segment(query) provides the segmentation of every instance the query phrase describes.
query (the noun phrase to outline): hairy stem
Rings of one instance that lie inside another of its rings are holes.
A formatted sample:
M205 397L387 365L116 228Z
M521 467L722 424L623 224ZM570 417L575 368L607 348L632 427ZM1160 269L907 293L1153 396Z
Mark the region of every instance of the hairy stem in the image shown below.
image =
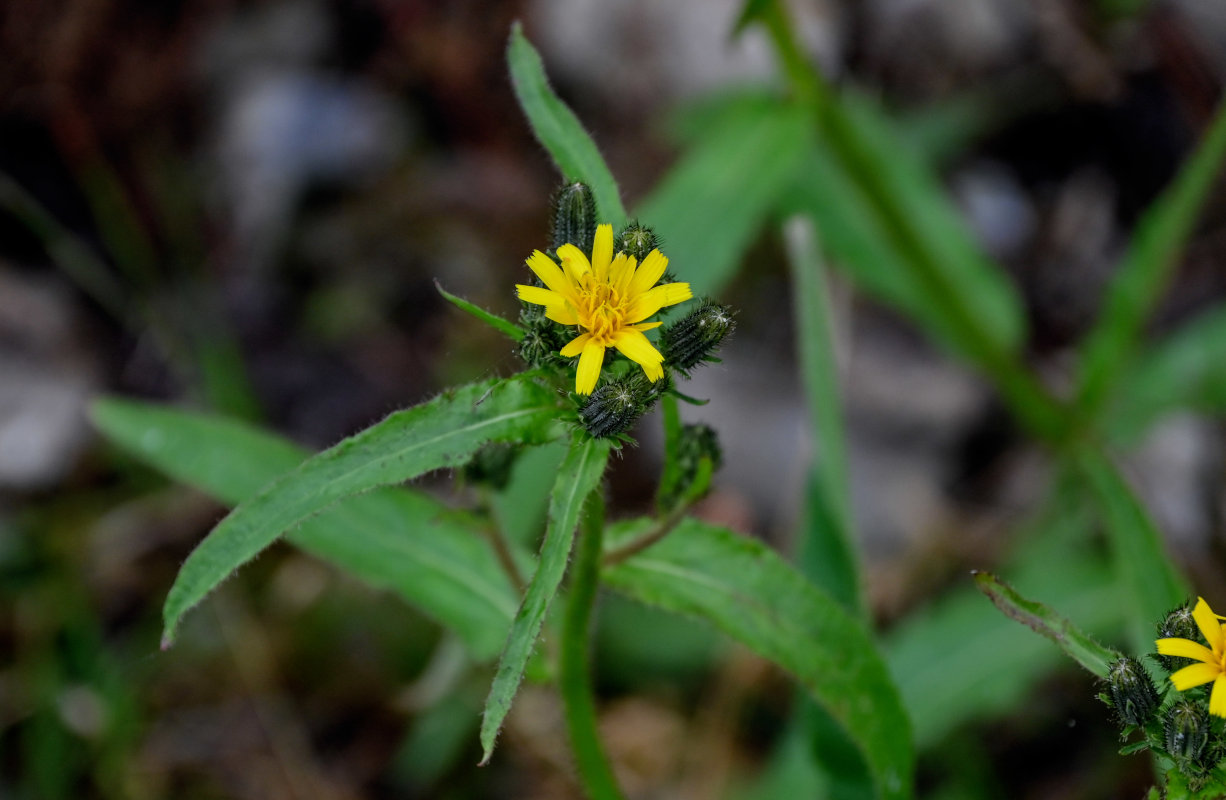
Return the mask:
M586 500L580 527L578 548L572 570L569 596L564 617L560 653L559 686L564 704L566 721L579 774L588 795L593 800L624 800L599 741L589 662L589 639L591 617L598 583L604 516L603 502L597 488Z

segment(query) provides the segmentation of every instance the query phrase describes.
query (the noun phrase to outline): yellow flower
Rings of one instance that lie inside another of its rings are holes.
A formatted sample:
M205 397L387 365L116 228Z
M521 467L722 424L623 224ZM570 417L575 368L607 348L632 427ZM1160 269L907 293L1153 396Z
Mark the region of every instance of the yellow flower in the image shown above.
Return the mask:
M659 326L661 322L643 322L663 308L692 298L690 284L680 282L656 285L667 269L668 259L655 248L638 265L635 256L619 253L614 258L612 225L604 224L597 227L590 262L586 255L571 243L556 248L561 267L539 250L525 261L544 284L545 288L516 284L519 298L526 302L544 306L547 318L564 325L577 326L584 331L562 348L560 354L565 357L579 356L575 392L584 395L591 394L597 382L606 348L613 347L640 366L652 383L663 376L663 357L642 332Z
M1219 616L1214 613L1203 598L1199 598L1193 612L1193 618L1209 646L1183 638L1164 638L1156 640L1158 654L1192 659L1199 662L1183 668L1173 673L1169 678L1177 690L1182 691L1213 681L1209 705L1210 714L1226 718L1226 638Z

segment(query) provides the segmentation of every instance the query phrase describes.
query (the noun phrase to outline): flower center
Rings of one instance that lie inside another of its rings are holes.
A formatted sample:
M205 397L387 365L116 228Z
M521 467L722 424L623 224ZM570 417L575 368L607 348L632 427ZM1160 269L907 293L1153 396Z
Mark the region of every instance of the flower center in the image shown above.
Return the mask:
M581 307L577 309L580 325L587 330L598 343L604 346L611 346L613 342L612 336L624 327L624 312L621 299L615 289L607 283L596 283L589 278L581 292Z

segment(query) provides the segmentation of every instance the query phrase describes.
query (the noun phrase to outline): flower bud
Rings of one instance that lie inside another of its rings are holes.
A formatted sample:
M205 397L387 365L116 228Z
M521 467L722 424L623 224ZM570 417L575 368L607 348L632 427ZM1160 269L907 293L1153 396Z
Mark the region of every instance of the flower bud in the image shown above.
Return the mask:
M570 243L585 253L591 253L597 224L597 208L593 192L589 186L581 182L574 182L562 186L553 196L552 233L552 249L555 251L564 244Z
M722 465L722 451L715 430L704 424L683 425L677 445L677 467L660 487L658 494L658 503L661 509L670 510L684 499L694 500L706 492L708 486L702 486L695 495L691 496L703 470L703 460L708 462L706 480Z
M622 437L671 385L667 376L653 383L640 372L626 377L612 380L598 387L579 410L579 418L585 429L595 438Z
M1140 662L1133 658L1125 657L1115 661L1109 666L1107 680L1112 703L1118 713L1121 722L1127 725L1142 725L1150 719L1160 704L1160 698L1148 674Z
M1156 626L1157 638L1180 638L1196 641L1201 639L1198 629L1189 606L1185 604L1169 612L1163 620ZM1162 666L1169 671L1173 671L1182 666L1188 664L1192 660L1176 656L1158 655L1157 657Z
M648 254L659 246L658 238L651 229L635 221L627 225L617 236L615 242L615 252L622 252L635 257L640 264Z
M542 307L524 303L520 315L520 322L526 334L519 344L519 355L530 367L539 368L561 364L564 360L558 353L566 342L565 331L560 329L559 325L546 317Z
M1163 725L1165 746L1168 753L1180 768L1189 771L1188 767L1203 767L1202 760L1206 753L1211 731L1210 720L1202 705L1181 698L1166 711Z
M688 376L689 371L701 363L712 360L715 352L726 337L736 326L731 310L727 307L705 299L702 304L688 315L664 328L660 338L661 350L667 363Z

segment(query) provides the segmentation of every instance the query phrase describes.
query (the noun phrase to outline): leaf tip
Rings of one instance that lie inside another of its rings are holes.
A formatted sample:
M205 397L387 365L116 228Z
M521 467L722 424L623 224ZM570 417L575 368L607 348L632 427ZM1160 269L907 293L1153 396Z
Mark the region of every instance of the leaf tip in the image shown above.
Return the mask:
M167 631L161 638L159 647L162 652L168 651L173 646L174 640L172 632Z

